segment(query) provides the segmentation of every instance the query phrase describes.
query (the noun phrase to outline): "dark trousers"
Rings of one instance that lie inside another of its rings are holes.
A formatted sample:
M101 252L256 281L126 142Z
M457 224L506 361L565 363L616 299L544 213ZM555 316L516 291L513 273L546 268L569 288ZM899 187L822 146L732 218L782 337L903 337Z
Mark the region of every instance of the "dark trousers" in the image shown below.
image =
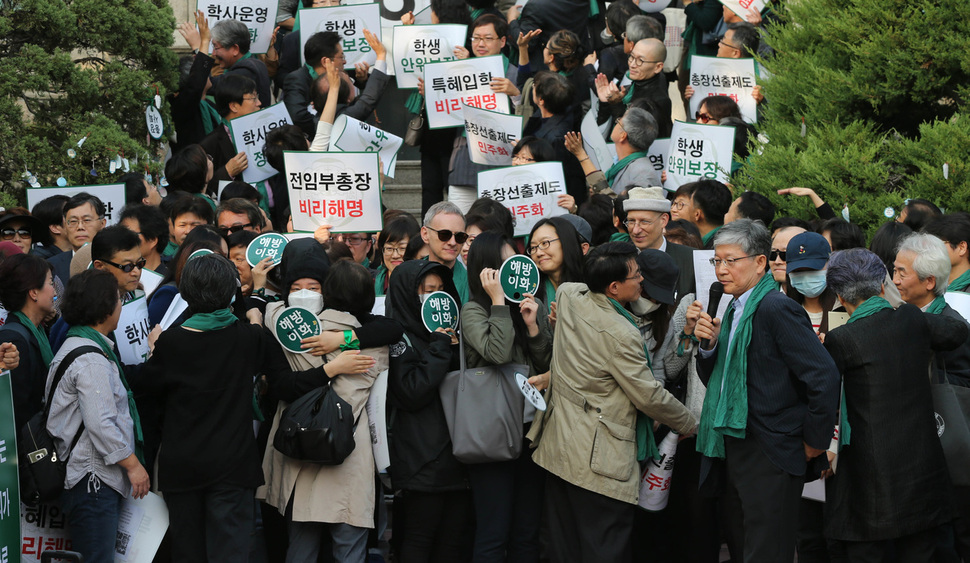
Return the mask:
M613 563L629 563L632 558L632 537L633 521L636 505L623 502L573 485L550 473L546 475L545 505L550 537L550 560L554 563L606 561Z
M439 154L429 151L421 153L422 210L419 220L423 225L423 218L430 207L436 203L443 201L448 184L450 157L451 152L443 151Z
M401 530L403 538L396 560L400 563L460 563L470 561L473 529L472 503L469 491L457 491L437 493L407 491L402 497L401 512L395 511L396 520L394 524L395 531Z
M72 488L64 491L61 498L62 507L66 517L67 525L73 544L73 549L83 555L85 561L95 563L112 563L114 559L122 495L106 485L95 476L89 474Z
M542 512L543 483L545 472L531 460L531 448L525 447L517 460L495 463L473 464L467 466L473 497L476 522L473 558L474 563L497 562L520 563L533 563L539 560L539 534Z
M970 487L962 487L954 486L953 491L957 507L958 517L953 524L955 536L955 545L956 551L963 560L970 561Z
M164 492L164 498L169 510L173 562L184 563L200 562L205 563L248 561L254 522L254 489L218 484L200 490L185 492Z
M897 561L904 563L928 563L933 561L941 531L940 527L934 527L929 530L890 540L867 542L842 542L845 547L847 558L850 563L885 563L890 554L895 552Z
M744 563L788 562L794 559L800 497L803 484L802 477L792 475L780 469L766 456L761 447L753 438L741 439L727 438L725 446L727 475L725 496L726 508L731 516L728 522L734 543L740 544L740 549L732 549L732 553L742 552Z

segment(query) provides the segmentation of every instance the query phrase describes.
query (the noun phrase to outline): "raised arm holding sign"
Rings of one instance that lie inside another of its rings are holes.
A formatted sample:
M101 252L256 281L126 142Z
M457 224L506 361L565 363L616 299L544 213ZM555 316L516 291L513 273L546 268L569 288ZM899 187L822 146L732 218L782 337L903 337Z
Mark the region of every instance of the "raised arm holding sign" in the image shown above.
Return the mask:
M379 3L362 4L304 9L300 10L297 17L300 23L300 60L304 63L303 56L305 43L312 35L318 32L330 31L338 33L341 37L342 50L346 58L345 69L354 68L357 63L365 62L372 67L376 61L376 55L362 32L366 29L376 34L378 40L381 40L381 8Z

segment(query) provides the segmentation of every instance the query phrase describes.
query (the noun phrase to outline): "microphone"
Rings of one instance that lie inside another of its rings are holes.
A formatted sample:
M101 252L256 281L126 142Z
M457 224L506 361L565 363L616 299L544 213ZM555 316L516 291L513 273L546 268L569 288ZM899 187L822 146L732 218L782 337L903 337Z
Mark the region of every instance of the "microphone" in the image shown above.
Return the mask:
M707 309L707 313L712 319L716 316L719 306L719 304L724 292L723 283L715 281L711 286L709 292L709 300ZM707 349L709 345L709 339L702 339L699 346L703 349Z

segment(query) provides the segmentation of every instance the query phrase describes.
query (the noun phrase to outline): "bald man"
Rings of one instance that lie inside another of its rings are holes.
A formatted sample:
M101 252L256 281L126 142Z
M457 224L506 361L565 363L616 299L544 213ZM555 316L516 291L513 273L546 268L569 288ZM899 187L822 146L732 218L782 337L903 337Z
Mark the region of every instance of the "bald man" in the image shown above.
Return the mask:
M597 119L598 123L604 123L609 117L613 117L615 123L625 112L630 103L643 99L647 100L651 106L650 111L658 123L659 132L658 138L669 137L672 128L671 113L671 103L668 92L667 81L663 74L666 49L662 41L654 38L639 40L634 46L628 57L629 71L626 78L630 81L626 86L620 87L607 81L605 76L599 75L596 80L597 93L601 103Z

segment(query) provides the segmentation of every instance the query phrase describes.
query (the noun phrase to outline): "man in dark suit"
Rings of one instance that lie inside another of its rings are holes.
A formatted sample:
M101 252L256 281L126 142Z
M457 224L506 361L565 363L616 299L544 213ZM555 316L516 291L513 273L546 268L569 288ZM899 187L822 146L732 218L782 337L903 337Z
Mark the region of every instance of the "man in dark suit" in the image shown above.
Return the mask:
M634 245L641 251L648 249L657 249L665 252L672 257L679 270L675 299L679 300L682 296L695 291L695 281L693 261L693 249L667 241L663 235L664 230L669 220L670 202L664 196L663 189L659 187L633 187L629 192L629 199L623 202L626 218L624 223Z
M688 310L688 319L698 319L694 334L703 342L697 360L698 373L707 390L697 442L699 451L706 456L701 470L702 488L710 484L721 466L726 473L724 498L745 563L793 561L800 495L809 461L823 454L832 439L839 397L839 371L818 339L803 308L777 290L778 285L766 270L770 241L769 231L760 223L743 218L720 228L714 240L716 274L726 293L734 297L723 321L711 318L696 301Z
M213 51L212 56L215 60L225 71L223 75L212 80L215 87L228 76L239 75L249 78L256 83L259 101L264 106L269 106L271 102L270 79L265 64L250 53L251 40L249 31L246 25L236 20L226 19L216 23L211 29Z

